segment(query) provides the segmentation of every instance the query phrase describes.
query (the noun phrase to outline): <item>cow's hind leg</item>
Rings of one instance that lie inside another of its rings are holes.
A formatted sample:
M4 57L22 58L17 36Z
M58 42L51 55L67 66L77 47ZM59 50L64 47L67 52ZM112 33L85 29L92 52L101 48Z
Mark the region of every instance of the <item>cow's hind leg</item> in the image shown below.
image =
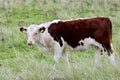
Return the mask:
M107 51L109 53L107 54L109 59L110 63L115 66L116 65L115 60L115 55L113 51L113 48L112 43L110 47Z
M95 54L95 58L94 65L94 69L95 69L99 68L101 59L102 51L102 49L97 49L96 53Z
M99 68L101 59L101 55L102 55L104 51L104 47L99 43L95 41L91 44L94 45L97 50L95 53L95 58L94 65L94 69L95 69Z

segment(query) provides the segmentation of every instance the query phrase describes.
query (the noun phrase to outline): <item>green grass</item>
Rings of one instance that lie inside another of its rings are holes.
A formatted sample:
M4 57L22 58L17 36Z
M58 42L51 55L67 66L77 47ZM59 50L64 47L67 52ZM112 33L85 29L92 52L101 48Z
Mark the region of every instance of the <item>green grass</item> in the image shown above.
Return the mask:
M4 1L0 0L0 80L60 80L112 80L120 80L120 68L119 70L120 62L120 41L119 43L120 37L120 14L119 16L120 11L119 0L108 0L107 2L103 2L106 0L66 0L66 2L61 2L65 0L10 0L6 0ZM95 16L105 16L110 18L113 24L113 41L114 51L116 54L116 60L117 66L115 67L111 66L108 61L107 57L103 56L103 59L102 59L100 68L97 70L93 70L94 58L94 49L92 49L86 52L70 51L68 49L70 63L71 67L71 71L67 71L65 64L63 60L60 60L60 64L58 64L57 69L58 67L58 71L53 70L54 61L53 60L53 56L45 52L38 46L28 46L26 43L27 39L26 35L20 32L19 29L22 26L28 26L31 24L38 24L56 19L73 19L82 17L85 18L93 17Z

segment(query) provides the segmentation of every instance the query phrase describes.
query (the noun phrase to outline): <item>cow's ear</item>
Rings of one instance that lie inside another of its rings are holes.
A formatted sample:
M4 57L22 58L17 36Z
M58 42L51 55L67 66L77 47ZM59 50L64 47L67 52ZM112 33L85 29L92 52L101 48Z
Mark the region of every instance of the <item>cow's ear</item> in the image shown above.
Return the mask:
M20 30L21 32L26 33L27 32L27 28L23 27L21 27Z
M42 33L45 31L45 27L41 27L43 28L39 28L39 32Z

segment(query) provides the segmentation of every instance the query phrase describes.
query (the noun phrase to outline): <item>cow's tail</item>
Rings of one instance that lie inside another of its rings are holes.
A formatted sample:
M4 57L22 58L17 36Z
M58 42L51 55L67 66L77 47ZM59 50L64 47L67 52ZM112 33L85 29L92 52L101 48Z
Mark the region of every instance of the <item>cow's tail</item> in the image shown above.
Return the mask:
M109 43L108 44L104 46L107 51L108 55L111 55L113 52L112 39L112 23L110 19L109 18L107 24L109 31Z

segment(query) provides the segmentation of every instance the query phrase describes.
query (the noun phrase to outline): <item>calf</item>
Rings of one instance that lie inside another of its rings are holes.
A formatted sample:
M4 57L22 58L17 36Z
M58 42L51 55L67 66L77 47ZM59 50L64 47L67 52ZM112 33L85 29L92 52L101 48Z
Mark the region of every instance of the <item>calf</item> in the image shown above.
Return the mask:
M96 18L82 19L71 20L65 21L59 20L55 20L51 22L44 23L39 25L31 25L28 27L21 27L20 30L22 32L26 31L27 33L28 38L27 43L28 45L32 45L36 43L38 43L43 46L46 50L53 53L54 54L54 58L55 62L59 63L59 58L62 56L65 61L69 64L68 57L66 51L66 49L67 47L74 50L84 51L87 50L92 47L96 47L97 51L95 54L95 63L94 67L96 68L99 67L100 56L106 51L111 63L114 64L115 64L114 53L113 54L112 41L112 24L110 20L108 18L104 17L94 17Z

